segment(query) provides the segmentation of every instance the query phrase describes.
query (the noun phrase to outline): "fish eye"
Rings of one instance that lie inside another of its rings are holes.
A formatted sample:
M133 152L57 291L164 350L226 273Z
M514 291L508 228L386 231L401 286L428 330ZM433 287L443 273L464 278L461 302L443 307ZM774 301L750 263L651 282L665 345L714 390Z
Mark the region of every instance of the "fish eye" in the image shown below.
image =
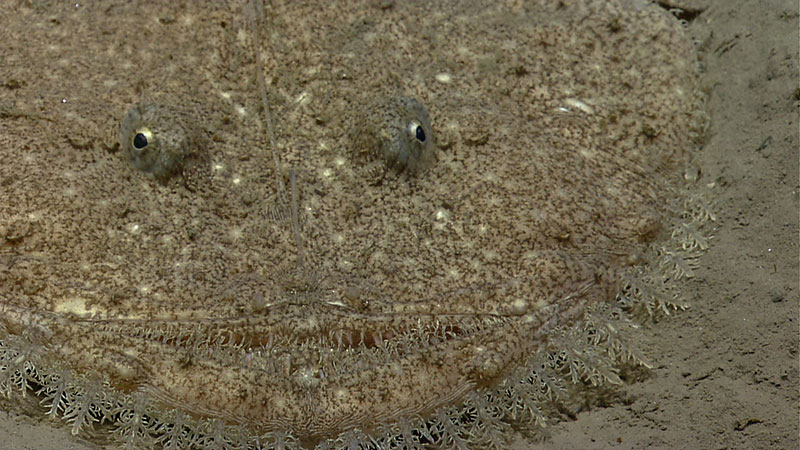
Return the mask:
M420 143L425 143L426 137L424 129L419 122L413 121L409 125L409 131Z
M382 160L384 170L396 174L405 173L411 177L419 176L438 160L435 133L431 126L429 116L424 106L414 98L402 96L394 97L380 97L364 106L357 116L356 126L349 132L352 142L352 155L355 162L361 163L366 167L377 168L370 163L376 160Z
M152 136L149 130L142 130L133 137L132 142L133 147L137 150L141 150L147 146L149 142L148 137Z

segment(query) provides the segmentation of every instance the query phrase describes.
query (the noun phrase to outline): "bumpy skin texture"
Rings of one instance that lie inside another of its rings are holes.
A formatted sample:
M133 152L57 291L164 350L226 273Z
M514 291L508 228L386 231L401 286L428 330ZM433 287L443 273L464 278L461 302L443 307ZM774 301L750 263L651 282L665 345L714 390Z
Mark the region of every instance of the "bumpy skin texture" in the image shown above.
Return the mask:
M76 101L59 104L52 123L1 117L0 143L12 163L0 166L0 393L35 399L65 419L76 434L102 419L131 447L252 446L342 448L350 447L509 448L502 435L521 434L544 421L555 395L577 404L561 387L620 381L612 366L625 348L611 332L622 329L614 295L658 309L648 284L630 274L663 249L678 255L686 242L670 244L676 181L691 144L689 131L696 106L693 49L678 23L654 4L599 0L523 2L519 5L471 0L379 9L366 2L272 2L251 43L244 2L150 3L146 6L121 1L91 22L67 6L9 23L17 63L35 64L42 76L14 89L15 103L37 105L43 93L74 92ZM137 86L171 108L137 108L126 121L123 146L129 151L138 124L148 126L158 157L137 162L156 177L171 176L166 189L102 147L70 144L63 135L76 129L76 115L87 122L110 109L127 110ZM191 126L200 126L213 152L213 168L194 192L186 189L195 173ZM430 107L449 146L434 159L433 136L425 110L409 99L365 104L386 92L408 92ZM368 184L370 166L384 172L402 171L399 182ZM418 120L429 143L415 150L408 134L410 121ZM266 88L252 82L258 66L252 55L261 54ZM265 97L274 128L263 123ZM679 232L697 234L693 224L680 224ZM62 69L81 67L80 81ZM68 32L71 45L54 49ZM350 151L369 162L351 162Z
M200 160L204 149L200 143L198 131L184 119L186 115L164 104L141 103L134 106L128 113L122 122L119 134L120 144L136 168L145 173L150 174L160 181L165 182L172 177L181 173L191 160Z
M416 99L404 96L382 97L368 105L361 111L352 135L353 147L353 160L359 163L381 161L386 170L415 176L420 174L433 165L436 160L436 144L428 113L424 106Z

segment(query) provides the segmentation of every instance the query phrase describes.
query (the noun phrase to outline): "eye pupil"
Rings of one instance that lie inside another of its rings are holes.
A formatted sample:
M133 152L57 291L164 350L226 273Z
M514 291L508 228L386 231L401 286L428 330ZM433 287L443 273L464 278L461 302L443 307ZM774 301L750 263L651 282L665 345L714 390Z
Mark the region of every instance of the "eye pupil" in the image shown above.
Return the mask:
M141 133L137 133L134 138L133 141L133 145L136 149L140 150L144 148L144 147L148 145L147 137L143 134Z
M423 127L418 125L416 128L415 132L415 136L417 140L424 143L426 139L425 133Z

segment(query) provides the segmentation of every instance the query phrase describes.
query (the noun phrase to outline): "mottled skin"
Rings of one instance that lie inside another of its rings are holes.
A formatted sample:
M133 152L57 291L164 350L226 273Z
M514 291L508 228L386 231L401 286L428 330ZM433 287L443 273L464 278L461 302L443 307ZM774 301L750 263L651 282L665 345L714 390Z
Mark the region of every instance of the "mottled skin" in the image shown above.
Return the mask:
M464 401L491 411L478 423L499 436L512 425L522 429L541 419L524 400L545 401L546 391L528 380L540 375L565 382L570 369L547 361L585 362L579 381L617 380L609 357L578 332L597 323L595 305L614 302L627 273L638 270L670 234L678 173L689 152L696 102L691 47L675 22L654 6L603 1L515 6L438 3L382 9L363 4L273 2L264 17L262 41L253 43L241 4L154 6L150 15L123 1L88 22L72 10L59 11L59 28L45 14L32 16L9 42L46 56L35 61L43 76L16 90L20 104L36 105L43 92L76 92L49 126L8 118L0 141L13 164L0 164L0 275L0 337L6 365L29 360L42 374L69 375L75 393L87 386L142 416L172 424L175 408L193 421L187 430L213 436L213 424L225 424L228 435L265 436L264 442L291 436L308 448L324 442L344 446L348 433L391 436L425 423L453 424L476 447L489 441L466 435L474 423L458 423ZM127 111L139 101L138 87L167 92L176 100L157 110L136 110L122 126L122 152L76 146L63 138L77 117L93 117L109 109ZM171 183L187 170L184 139L158 141L161 136L177 135L218 122L209 137L208 172L199 183ZM261 50L275 139L266 136L252 52ZM141 121L158 145L158 158L129 155ZM111 42L110 50L53 55L53 42L63 42L66 29L76 49ZM115 427L127 427L116 409L97 400L71 400L71 406L94 401ZM368 163L399 174L374 184ZM430 110L438 136L447 136L448 148L439 151L423 104ZM424 146L411 125L416 120L425 131ZM82 80L61 71L81 66ZM187 98L208 102L203 108L187 105Z

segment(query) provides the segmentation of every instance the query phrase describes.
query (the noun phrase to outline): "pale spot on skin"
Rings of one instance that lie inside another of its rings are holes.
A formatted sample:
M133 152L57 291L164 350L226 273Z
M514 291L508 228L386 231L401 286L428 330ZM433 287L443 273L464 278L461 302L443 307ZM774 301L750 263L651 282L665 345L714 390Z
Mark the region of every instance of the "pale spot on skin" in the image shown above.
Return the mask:
M73 298L69 299L66 299L56 304L54 311L63 314L74 314L80 317L90 317L101 311L97 306L90 308L86 307L87 300L82 298Z
M523 299L516 299L511 303L510 308L510 313L514 315L521 315L527 312L528 308L528 302Z
M578 99L573 98L569 98L565 100L566 105L571 108L577 109L587 114L593 114L594 112L593 108L585 102Z
M299 105L307 105L311 100L311 94L308 92L302 92L296 97L294 101Z

